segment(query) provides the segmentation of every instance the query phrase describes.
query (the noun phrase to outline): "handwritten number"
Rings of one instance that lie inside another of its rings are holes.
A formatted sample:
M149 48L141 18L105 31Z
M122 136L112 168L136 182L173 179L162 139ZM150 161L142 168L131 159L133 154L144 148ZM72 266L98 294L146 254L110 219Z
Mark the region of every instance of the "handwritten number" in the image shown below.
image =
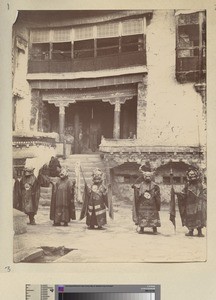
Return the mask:
M7 272L11 272L11 267L10 266L6 266L5 269Z

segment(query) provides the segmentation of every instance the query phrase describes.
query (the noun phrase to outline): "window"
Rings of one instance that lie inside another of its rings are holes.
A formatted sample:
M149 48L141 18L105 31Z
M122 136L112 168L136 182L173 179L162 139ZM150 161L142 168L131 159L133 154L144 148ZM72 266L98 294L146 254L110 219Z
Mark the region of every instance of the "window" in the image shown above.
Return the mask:
M71 43L69 42L67 43L53 43L52 58L52 59L57 60L67 60L71 58Z
M35 30L32 30L31 33L31 42L34 43L38 43L49 42L50 40L50 30L46 29L39 29Z
M79 27L74 29L75 35L75 40L88 40L93 38L93 26L81 26L83 27Z
M131 20L127 20L123 22L122 23L122 34L123 36L128 35L133 35L143 33L144 27L143 23L143 19L129 19Z
M206 35L205 20L205 16L204 12L198 12L190 14L181 14L177 15L176 19L177 25L177 32L176 63L176 77L179 82L192 82L201 81L205 80L205 73L206 69L205 60L205 53L206 41L205 37Z
M128 36L123 36L122 38L122 42L121 46L122 52L143 51L142 50L144 49L143 36L144 35L132 35Z
M119 38L105 38L103 39L98 39L97 42L97 55L100 56L108 55L118 53L119 51Z
M105 23L107 24L102 24L97 26L97 37L100 38L111 37L115 37L119 36L119 23Z
M145 49L144 40L144 18L136 18L120 21L110 22L106 22L99 24L91 25L84 25L72 27L43 29L32 29L30 33L31 47L30 54L32 60L46 60L51 59L59 61L64 60L69 60L72 58L88 58L96 56L103 56L121 53L130 52L142 51Z
M94 57L94 40L85 40L83 41L75 41L74 44L74 58L81 58Z
M63 29L54 29L53 32L53 42L69 42L71 39L71 30L70 28L67 28Z
M49 43L42 43L38 44L32 44L31 55L31 59L36 60L48 60L49 58L49 52L50 47Z

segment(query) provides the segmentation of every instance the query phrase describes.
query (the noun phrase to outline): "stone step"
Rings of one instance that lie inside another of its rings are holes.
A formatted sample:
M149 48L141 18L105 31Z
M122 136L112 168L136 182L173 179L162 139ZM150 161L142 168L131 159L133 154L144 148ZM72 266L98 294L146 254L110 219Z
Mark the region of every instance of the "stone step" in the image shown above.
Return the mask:
M40 187L40 193L42 194L51 193L52 191L52 186L48 187Z
M74 163L78 161L85 162L100 162L102 161L101 157L69 157L65 160L59 160L60 162L60 164L67 160L69 162Z
M103 167L104 169L104 166L105 168L104 163L100 162L81 162L80 164L82 168L94 168L98 167L99 168ZM66 167L70 168L70 167L74 168L75 167L75 163L72 163L65 162L61 163L61 165L62 167Z

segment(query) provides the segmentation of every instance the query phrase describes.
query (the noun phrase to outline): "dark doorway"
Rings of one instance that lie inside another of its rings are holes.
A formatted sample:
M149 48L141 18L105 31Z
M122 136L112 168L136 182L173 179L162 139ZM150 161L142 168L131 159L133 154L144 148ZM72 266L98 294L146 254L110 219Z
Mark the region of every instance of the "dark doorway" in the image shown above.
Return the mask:
M102 135L106 138L112 138L113 132L113 123L114 107L108 103L99 100L97 101L84 101L80 103L71 104L67 110L66 115L66 131L70 130L74 138L73 153L94 153L98 151L101 140Z

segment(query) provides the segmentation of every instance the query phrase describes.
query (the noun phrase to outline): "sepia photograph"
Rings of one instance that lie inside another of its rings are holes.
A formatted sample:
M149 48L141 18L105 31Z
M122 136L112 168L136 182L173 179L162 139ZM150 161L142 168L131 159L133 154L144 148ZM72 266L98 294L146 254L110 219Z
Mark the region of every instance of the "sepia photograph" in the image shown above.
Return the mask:
M22 10L18 11L12 30L12 104L13 214L13 263L106 263L175 262L203 262L207 260L207 152L206 47L206 10L189 9L113 10Z

